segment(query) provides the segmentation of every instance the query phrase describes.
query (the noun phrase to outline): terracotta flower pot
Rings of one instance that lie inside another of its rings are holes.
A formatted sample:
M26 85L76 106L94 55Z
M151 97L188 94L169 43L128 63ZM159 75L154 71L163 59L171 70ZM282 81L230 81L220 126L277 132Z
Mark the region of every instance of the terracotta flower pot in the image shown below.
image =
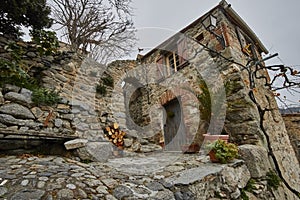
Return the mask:
M223 140L227 142L228 142L229 136L230 135L218 135L204 134L204 140L207 142L213 142L219 139Z
M208 154L210 158L210 161L214 163L218 163L219 161L216 157L215 152L214 151L210 151Z

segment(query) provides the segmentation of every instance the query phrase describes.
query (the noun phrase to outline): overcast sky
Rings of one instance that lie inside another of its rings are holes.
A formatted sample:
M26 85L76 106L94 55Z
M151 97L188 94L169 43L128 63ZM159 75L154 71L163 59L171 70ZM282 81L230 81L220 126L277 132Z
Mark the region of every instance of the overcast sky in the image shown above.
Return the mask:
M299 65L295 67L300 70L300 10L300 0L253 0L249 1L241 0L228 0L227 2L231 4L233 8L257 35L272 55L274 53L279 53L279 58L274 58L267 63L272 64ZM153 48L163 41L169 36L183 28L204 14L219 3L219 0L137 0L133 0L134 14L134 21L138 31L137 35L139 39L138 47L145 48ZM294 101L298 101L295 97Z

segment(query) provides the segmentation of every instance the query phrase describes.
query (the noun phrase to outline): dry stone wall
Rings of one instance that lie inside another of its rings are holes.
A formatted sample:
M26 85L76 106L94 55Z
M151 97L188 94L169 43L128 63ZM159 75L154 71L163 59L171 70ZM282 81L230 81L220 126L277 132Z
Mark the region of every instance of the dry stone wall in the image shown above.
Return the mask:
M1 35L0 40L0 55L1 59L10 61L14 59L11 52L7 50L9 45L13 43L17 45L21 48L21 64L28 67L27 73L33 76L39 76L43 86L49 90L56 90L60 95L61 101L57 104L53 106L42 106L38 105L32 101L32 91L23 87L19 87L11 84L5 84L0 87L0 124L2 141L6 141L6 145L1 145L1 150L7 150L19 148L30 148L30 146L38 146L41 142L31 142L27 140L22 141L22 138L43 139L51 140L55 138L59 138L63 141L69 139L76 138L75 133L75 128L73 121L73 116L71 109L70 99L72 90L71 86L79 64L82 60L78 55L70 51L58 51L57 53L47 56L40 56L35 44L21 41L11 41ZM21 141L15 142L19 137Z
M294 150L295 150L299 163L300 161L300 123L300 114L298 113L296 114L283 114L282 116L285 123L286 128L292 145Z

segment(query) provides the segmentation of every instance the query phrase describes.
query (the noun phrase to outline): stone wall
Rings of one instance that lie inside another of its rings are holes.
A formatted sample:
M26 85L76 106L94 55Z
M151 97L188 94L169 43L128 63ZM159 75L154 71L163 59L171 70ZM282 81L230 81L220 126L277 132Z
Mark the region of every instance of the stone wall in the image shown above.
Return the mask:
M300 115L299 113L297 114L283 114L282 116L285 123L286 128L292 145L297 156L299 163L300 161Z
M11 150L21 148L25 148L29 149L43 144L42 140L48 140L49 144L53 140L59 140L63 141L77 137L75 134L75 127L73 121L72 105L70 103L72 88L71 86L81 59L75 52L61 50L54 54L47 56L40 56L35 44L21 41L11 41L1 35L0 40L0 56L2 60L13 61L13 54L8 49L8 44L13 43L19 46L21 59L20 63L30 76L39 77L42 86L49 90L53 90L59 93L61 100L59 103L53 106L44 106L38 105L32 101L32 91L28 89L9 84L5 84L0 87L0 116L1 140L6 143L1 146L1 150ZM19 137L20 141L15 142ZM32 139L32 142L27 138Z

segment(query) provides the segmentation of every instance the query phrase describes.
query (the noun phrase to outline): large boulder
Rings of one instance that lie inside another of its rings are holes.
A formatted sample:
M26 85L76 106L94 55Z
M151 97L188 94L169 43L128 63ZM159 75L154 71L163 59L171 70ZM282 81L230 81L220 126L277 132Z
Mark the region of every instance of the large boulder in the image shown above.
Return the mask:
M97 161L104 162L108 160L112 155L113 151L113 147L111 143L109 142L87 142L85 146L78 149L77 148L78 157L79 155L80 159L85 160Z
M266 176L266 174L271 168L268 157L268 153L266 149L260 146L252 145L250 145L246 144L248 145L243 145L239 146L240 153L241 157L245 162L250 172L252 178L260 178Z
M11 104L5 104L0 107L0 113L2 113L14 116L14 117L24 119L35 119L34 115L32 113L28 108L23 106L19 104L13 103L9 103Z

